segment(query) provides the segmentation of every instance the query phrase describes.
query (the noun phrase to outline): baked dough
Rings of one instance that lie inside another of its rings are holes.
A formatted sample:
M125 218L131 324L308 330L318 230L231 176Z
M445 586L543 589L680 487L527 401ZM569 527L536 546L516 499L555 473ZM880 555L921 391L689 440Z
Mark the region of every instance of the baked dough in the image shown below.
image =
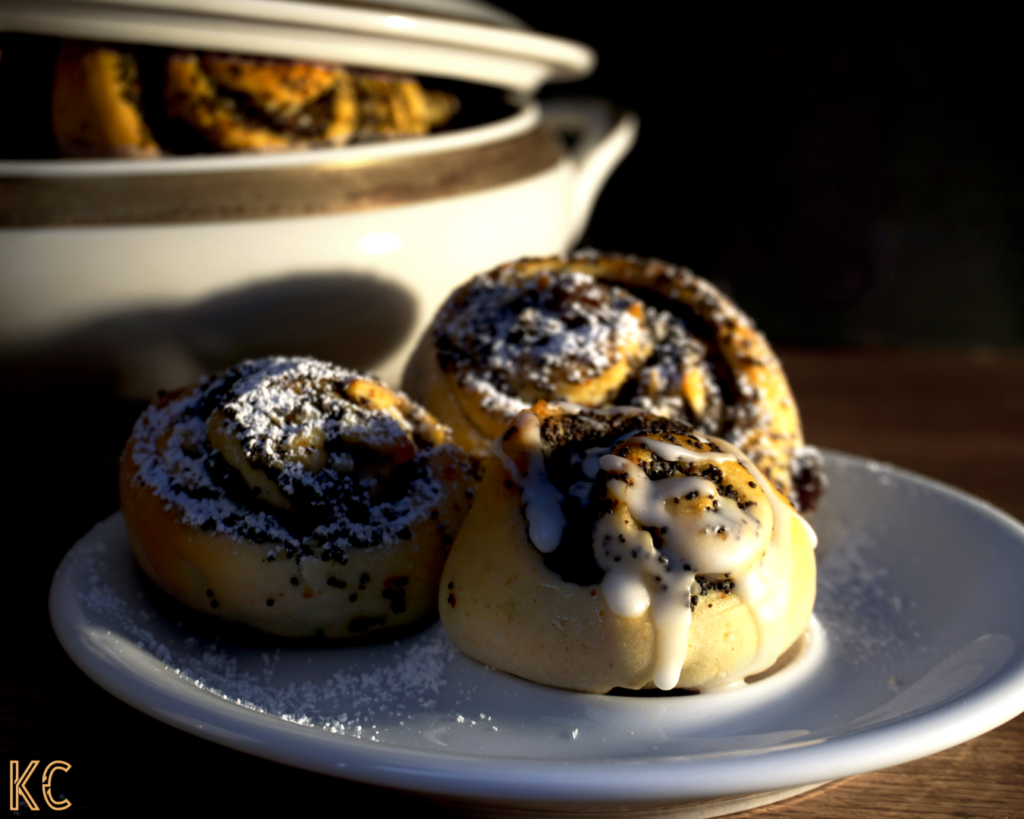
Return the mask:
M359 106L359 139L367 141L422 135L447 123L459 110L459 101L454 95L435 89L425 89L416 78L379 72L355 71L353 75Z
M425 135L449 122L460 108L459 98L445 91L425 88L417 78L384 72L350 69L337 64L69 40L59 40L50 98L50 122L60 155L71 157L153 157L165 152L230 151L269 152Z
M452 443L447 430L404 395L367 376L309 358L270 358L244 362L186 390L160 397L137 421L120 465L121 506L136 559L155 584L191 608L285 637L359 638L414 628L435 616L439 575L454 536L470 504L473 485L464 452Z
M182 121L201 133L214 148L230 151L272 151L318 144L343 145L351 139L358 125L358 111L355 87L351 74L341 66L225 55L179 52L168 56L165 88L166 112L169 119Z
M746 453L775 486L801 509L812 508L823 485L820 455L805 445L797 407L778 357L749 317L712 285L683 267L632 256L583 251L564 258L523 259L478 276L457 289L441 308L407 365L402 387L453 429L454 438L476 457L487 457L490 443L517 414L537 400L565 400L587 406L631 405L686 422L698 430L725 438Z
M222 54L178 52L167 58L166 115L199 131L212 146L220 150L271 151L320 145L343 145L355 138L364 141L421 135L446 123L458 110L458 99L444 92L426 90L416 78L377 72L351 71L338 65Z
M76 41L65 41L60 48L56 61L51 99L51 121L55 139L62 155L69 157L147 157L159 155L160 149L144 119L141 109L141 93L138 62L129 50L108 45Z
M546 685L601 694L617 687L707 690L736 684L768 669L806 631L815 598L814 532L748 458L723 440L695 432L681 422L630 409L594 410L542 402L520 414L497 443L473 507L457 538L442 575L439 603L443 625L455 646L482 663Z

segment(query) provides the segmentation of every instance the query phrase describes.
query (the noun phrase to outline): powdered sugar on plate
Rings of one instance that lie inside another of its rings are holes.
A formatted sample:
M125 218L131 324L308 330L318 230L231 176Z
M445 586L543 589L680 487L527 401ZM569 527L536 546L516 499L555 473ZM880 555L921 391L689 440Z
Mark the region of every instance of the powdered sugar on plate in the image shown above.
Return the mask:
M907 637L913 637L914 600L897 592L888 567L878 563L874 556L877 540L873 533L857 528L849 528L834 549L824 548L819 564L819 580L816 612L825 624L831 639L848 645L856 663L874 663L891 651L901 649Z
M192 686L245 709L334 734L380 742L381 721L411 723L436 709L439 692L448 685L447 667L457 653L438 624L414 639L366 647L341 647L327 643L319 652L338 659L325 671L323 664L295 662L297 652L312 657L319 650L296 648L285 642L262 637L257 645L196 638L182 622L172 622L151 597L153 590L146 587L127 597L122 590L142 580L124 547L119 517L104 523L106 530L75 555L81 578L78 600L89 617L105 623L145 655L165 665L168 672Z
M833 536L818 546L818 590L815 611L827 629L831 640L844 646L855 665L884 665L897 652L905 652L920 640L916 596L907 593L907 578L895 577L890 563L879 559L880 553L889 548L917 549L921 546L913 541L893 545L894 533L890 518L878 515L870 505L862 509L851 510L827 525ZM865 482L872 485L871 489L884 495L896 480L890 466L866 460L864 470L858 469L856 475ZM830 474L841 479L836 470L849 470L848 464L833 462L830 466ZM913 498L916 490L912 487L904 487L903 491Z

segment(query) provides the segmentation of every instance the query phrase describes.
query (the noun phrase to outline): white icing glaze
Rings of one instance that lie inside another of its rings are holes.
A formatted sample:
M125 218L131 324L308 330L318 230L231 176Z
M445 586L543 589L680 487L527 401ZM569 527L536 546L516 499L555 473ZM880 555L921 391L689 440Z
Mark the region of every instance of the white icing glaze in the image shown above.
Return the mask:
M734 591L749 609L759 633L758 646L751 663L704 686L709 689L741 683L744 677L768 669L787 647L785 621L789 613L789 584L778 580L791 576L793 520L803 527L812 545L817 543L813 530L778 494L757 467L735 446L711 436L693 436L720 451L700 451L628 432L606 446L589 448L575 459L585 478L568 490L579 499L588 497L592 484L605 472L607 493L625 508L600 517L595 524L593 542L595 559L605 573L601 586L603 596L614 614L629 619L650 612L656 635L655 685L664 690L675 688L686 660L692 597L701 591L697 576L729 578ZM539 419L532 411L523 411L513 425L520 432L513 450L527 453L529 466L524 476L501 441L495 443L495 452L522 488L531 539L540 552L551 552L558 546L566 524L561 495L547 477L541 450ZM714 466L734 461L745 469L758 489L743 488L739 497L766 497L768 505L724 496L712 481L692 474L651 480L638 464L611 452L623 442L640 444L661 460ZM649 530L658 531L661 543L657 547ZM711 502L694 505L692 501L703 498Z
M505 441L499 439L494 442L493 449L495 456L501 459L506 470L521 487L530 538L536 548L543 553L552 552L560 544L567 521L560 505L565 498L548 479L541 448L539 420L534 413L524 409L517 417L511 429L518 431L518 451L526 454L528 460L525 473L521 472L511 453L506 450Z
M625 505L630 518L641 526L661 530L662 546L657 550L649 533L629 525L621 515L606 515L612 537L595 538L595 558L606 572L616 564L626 567L631 583L617 582L609 588L603 580L601 590L613 611L623 617L643 614L645 609L628 615L622 602L637 593L630 587L653 587L652 616L658 647L653 683L663 690L675 688L686 657L693 588L697 575L739 575L764 554L771 531L770 519L765 527L756 515L740 508L736 500L720 495L714 483L698 476L681 476L652 481L641 468L628 459L609 454L601 458L601 467L608 473L623 475L624 479L608 479L607 492ZM630 442L639 441L664 460L702 462L701 453L646 438L630 438ZM711 508L679 514L679 500L702 497L712 501ZM707 459L719 463L732 457L718 453ZM647 559L641 560L635 554L639 544Z
M788 647L784 644L785 630L780 622L789 615L790 584L778 582L778 578L789 578L791 574L794 523L802 528L812 547L817 546L817 536L810 524L783 499L757 467L735 445L719 440L719 446L732 453L764 490L772 508L774 522L768 548L763 558L748 571L734 577L735 591L751 612L759 631L758 651L749 667L720 682L721 687L740 680L744 677L768 669Z
M770 509L742 510L736 500L719 495L713 483L697 477L680 477L651 481L640 467L625 459L610 454L600 459L603 470L624 473L626 480L608 480L608 491L625 504L631 517L642 526L663 528L662 555L670 558L653 595L652 616L658 643L654 682L660 689L674 688L686 658L687 637L690 621L689 590L697 575L725 574L734 582L734 591L750 610L759 633L758 648L751 663L706 687L720 687L739 682L746 676L768 668L787 647L784 621L789 612L789 584L778 579L791 577L793 519L799 520L813 544L817 539L809 525L779 497L765 477L741 451L727 442L703 436L724 451L719 453L699 452L663 441L635 437L662 460L718 464L734 460L744 467L767 497ZM718 506L713 523L702 520L702 515L671 515L668 505L673 499L693 492L706 493ZM628 595L620 579L609 589L601 586L610 607L622 616L615 606ZM633 561L632 584L649 586L649 564ZM617 553L629 550L637 542L628 536ZM602 558L595 538L595 554L603 569Z

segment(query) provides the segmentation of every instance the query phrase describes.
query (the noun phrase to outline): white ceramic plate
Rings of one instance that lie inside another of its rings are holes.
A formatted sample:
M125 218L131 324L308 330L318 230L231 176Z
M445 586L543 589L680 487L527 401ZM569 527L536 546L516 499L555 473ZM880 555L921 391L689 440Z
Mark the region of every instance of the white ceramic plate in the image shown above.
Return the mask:
M1024 526L983 502L911 473L853 457L830 454L826 462L832 486L813 522L821 538L816 622L799 658L777 674L740 690L695 696L594 696L547 689L480 666L454 651L438 625L415 637L382 646L344 649L233 643L196 634L194 622L152 597L133 564L120 515L101 523L69 552L54 578L50 605L54 627L63 646L83 671L120 699L174 726L242 751L321 773L448 798L509 805L595 809L613 804L634 806L726 799L716 805L742 806L727 798L750 793L782 793L925 756L984 733L1024 711L1024 598L1018 592L1024 572Z

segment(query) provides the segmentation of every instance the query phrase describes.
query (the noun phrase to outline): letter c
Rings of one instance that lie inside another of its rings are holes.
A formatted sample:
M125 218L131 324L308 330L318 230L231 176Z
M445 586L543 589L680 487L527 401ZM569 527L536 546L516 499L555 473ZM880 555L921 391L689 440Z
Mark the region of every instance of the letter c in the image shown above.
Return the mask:
M53 774L57 771L68 772L72 766L68 763L62 760L56 760L49 763L43 771L41 787L44 800L47 806L53 810L58 811L71 807L71 801L65 798L59 801L53 799L51 792L52 785L51 781Z

